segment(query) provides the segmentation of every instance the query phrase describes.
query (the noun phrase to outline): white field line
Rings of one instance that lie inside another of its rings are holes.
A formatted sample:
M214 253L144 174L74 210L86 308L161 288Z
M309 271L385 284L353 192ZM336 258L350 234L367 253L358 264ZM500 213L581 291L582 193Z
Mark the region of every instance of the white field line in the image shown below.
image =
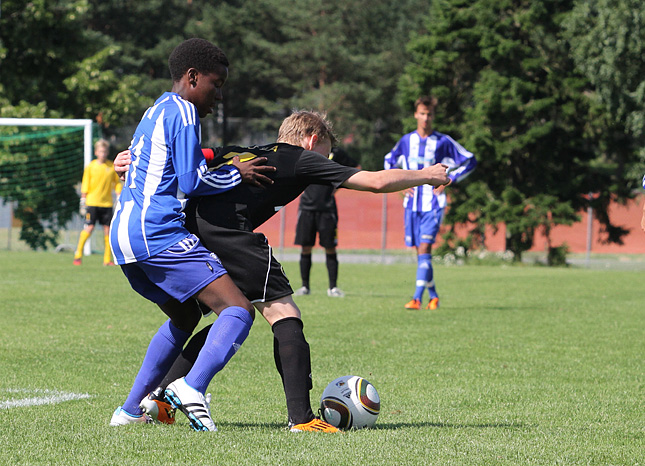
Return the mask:
M4 393L11 393L27 395L38 395L17 399L13 398L8 400L0 400L0 409L6 409L61 403L61 402L91 398L90 394L80 394L46 389L42 390L38 389L6 389L0 391L0 395Z

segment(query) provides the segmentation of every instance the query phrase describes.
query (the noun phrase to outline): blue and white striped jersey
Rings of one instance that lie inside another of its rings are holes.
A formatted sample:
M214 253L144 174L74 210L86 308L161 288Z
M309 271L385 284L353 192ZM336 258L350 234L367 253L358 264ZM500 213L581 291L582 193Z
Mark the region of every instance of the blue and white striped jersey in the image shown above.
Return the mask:
M116 206L110 229L110 243L116 264L125 264L142 260L160 253L189 236L184 224L185 197L216 194L229 190L241 182L241 176L238 170L229 164L215 171L208 171L205 159L201 149L201 134L200 121L195 106L175 93L166 92L144 114L136 130L130 146L132 163L129 168L125 184Z
M439 163L443 163L449 167L449 176L452 182L457 182L468 176L476 166L477 162L473 154L464 148L449 136L435 131L426 138L422 138L416 130L403 136L397 143L390 153L385 156L384 165L385 169L399 168L411 170L418 170ZM435 194L432 185L423 185L414 188L414 195L406 196L404 202L404 208L419 212L426 212L446 207L446 193Z

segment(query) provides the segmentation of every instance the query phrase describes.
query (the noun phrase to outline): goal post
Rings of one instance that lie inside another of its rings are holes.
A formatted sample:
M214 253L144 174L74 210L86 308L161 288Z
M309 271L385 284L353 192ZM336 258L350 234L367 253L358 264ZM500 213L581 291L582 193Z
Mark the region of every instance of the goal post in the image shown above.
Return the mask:
M27 126L31 127L36 126L49 126L72 127L84 127L84 166L86 166L92 161L92 129L93 121L90 119L61 119L39 118L0 118L0 126Z
M82 169L90 163L93 157L93 137L97 127L92 119L36 118L0 118L0 216L1 232L9 216L7 249L11 249L11 234L14 212L22 224L21 236L31 248L46 248L50 246L60 248L74 248L77 238L68 238L72 233L68 228L77 228L79 223L78 210L78 194L77 189ZM67 237L63 239L64 245L59 245L58 232L65 232ZM88 240L84 250L85 255L91 253L91 245Z

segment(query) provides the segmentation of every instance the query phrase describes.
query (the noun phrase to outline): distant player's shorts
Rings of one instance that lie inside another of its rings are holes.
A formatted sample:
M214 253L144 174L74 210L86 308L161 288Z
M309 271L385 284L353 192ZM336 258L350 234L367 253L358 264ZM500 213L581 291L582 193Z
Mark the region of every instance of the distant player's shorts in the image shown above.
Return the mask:
M216 253L233 281L247 298L252 302L269 302L294 293L281 265L272 255L272 248L263 234L214 226L198 217L193 225L190 221L188 228L198 233L204 246Z
M336 213L329 212L315 211L299 210L297 223L296 227L295 244L303 246L315 246L316 234L318 233L320 246L324 248L335 248L338 243L337 229L338 223L338 218Z
M101 207L89 206L85 209L87 210L85 217L85 225L95 225L97 221L101 225L109 226L113 215L113 207Z
M142 261L121 265L122 270L133 289L146 298L155 303L162 305L174 298L182 303L200 291L210 283L227 273L217 256L206 249L195 235L190 236L164 251L154 256Z
M409 247L413 246L418 247L423 243L434 244L441 225L444 209L439 209L427 212L415 212L410 209L405 209L405 244Z

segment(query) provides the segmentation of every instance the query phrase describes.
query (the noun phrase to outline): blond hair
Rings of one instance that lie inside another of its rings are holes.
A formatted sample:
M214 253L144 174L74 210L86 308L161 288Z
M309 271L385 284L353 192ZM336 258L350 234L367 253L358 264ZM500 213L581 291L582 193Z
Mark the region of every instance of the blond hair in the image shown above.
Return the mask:
M109 142L105 139L101 138L96 141L94 145L94 149L95 151L100 148L104 148L104 149L108 150L110 146Z
M277 141L294 145L301 145L304 139L309 136L316 135L321 139L328 138L333 146L337 144L337 139L333 131L332 123L327 118L326 114L313 111L296 110L284 120L280 127Z

